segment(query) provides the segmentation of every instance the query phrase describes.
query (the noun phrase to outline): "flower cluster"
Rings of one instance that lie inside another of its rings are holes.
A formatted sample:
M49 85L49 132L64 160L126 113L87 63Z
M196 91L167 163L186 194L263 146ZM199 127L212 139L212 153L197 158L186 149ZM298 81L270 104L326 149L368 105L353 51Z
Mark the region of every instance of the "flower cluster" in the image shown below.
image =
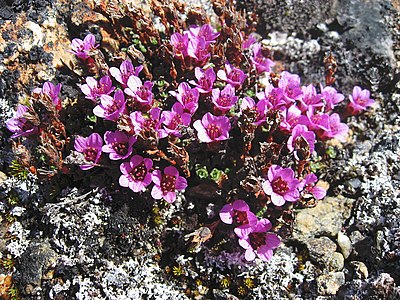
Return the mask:
M227 160L234 173L241 170L247 158L252 158L256 166L251 175L257 183L254 189L230 186L225 189L240 189L246 196L227 204L222 207L219 215L222 222L235 225L234 231L248 261L254 260L256 256L265 261L269 260L280 243L272 218L258 218L249 208L256 209L261 204L268 209L294 204L299 200L312 197L320 201L327 192L317 185L318 177L307 168L318 150L316 143L334 138L344 142L349 128L336 111L337 105L341 105L345 97L331 86L301 86L300 76L284 71L279 74L274 73L274 63L265 47L250 35L246 41L241 34L237 37L240 44L238 48L246 58L242 60L231 56L214 59L225 51L218 40L221 33L215 31L208 23L202 26L192 25L186 30L172 34L165 42L170 44L160 48L170 49L169 57L163 62L170 75L168 83L163 85L148 74L148 66L126 59L106 68L96 76L89 72L79 86L84 98L99 126L93 126L93 132L86 137L76 135L73 154L82 157L79 164L81 170L105 167L114 169L118 174L114 181L136 193L146 193L156 200L163 199L169 203L176 201L178 191L184 191L192 178L190 174L191 160L211 164L211 156L216 155L223 160ZM29 105L20 104L14 117L6 122L7 128L13 133L12 137L33 136L41 132L40 122L33 118L34 112ZM85 65L93 63L95 52L100 51L93 35L89 34L82 40L73 38L70 51ZM369 92L356 86L349 98L347 113L353 116L374 104ZM46 82L42 88L34 89L32 97L45 97L54 105L56 115L62 108L59 94L62 86ZM258 89L260 76L267 79L262 89ZM173 66L179 66L179 77ZM235 176L223 173L230 179ZM231 185L234 180L227 180ZM225 183L221 180L219 187Z

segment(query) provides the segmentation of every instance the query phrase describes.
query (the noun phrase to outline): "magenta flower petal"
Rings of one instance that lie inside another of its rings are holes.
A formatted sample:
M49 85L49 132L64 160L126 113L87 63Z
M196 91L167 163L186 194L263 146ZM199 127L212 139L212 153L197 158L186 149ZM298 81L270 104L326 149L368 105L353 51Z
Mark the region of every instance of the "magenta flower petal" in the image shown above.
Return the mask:
M155 199L158 200L163 198L163 193L160 187L155 185L155 187L154 185L151 192L151 196Z
M223 223L228 224L232 224L233 222L233 209L232 204L227 204L223 206L219 213L220 218Z

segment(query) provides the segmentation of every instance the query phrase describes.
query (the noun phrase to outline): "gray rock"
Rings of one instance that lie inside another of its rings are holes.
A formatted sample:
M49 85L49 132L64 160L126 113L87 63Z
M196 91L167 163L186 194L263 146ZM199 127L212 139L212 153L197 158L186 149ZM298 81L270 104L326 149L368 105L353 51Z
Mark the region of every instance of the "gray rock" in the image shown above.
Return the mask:
M307 247L310 258L310 259L319 264L326 265L324 266L328 265L337 247L335 243L330 239L327 237L323 236L323 237L311 239L306 242L306 247Z
M352 250L352 245L349 237L341 232L339 232L338 235L337 241L340 251L343 255L346 260L349 256Z
M19 262L19 266L15 275L16 282L18 283L18 288L26 292L33 291L34 287L41 287L41 282L45 273L48 268L55 265L58 256L55 251L51 249L51 245L46 241L45 242L33 241L28 247L21 257Z
M340 271L343 269L344 265L344 258L342 254L338 252L334 252L331 257L330 261L329 262L329 270L332 271Z
M342 228L344 222L350 215L351 208L354 200L338 196L340 197L328 197L320 202L314 207L300 210L297 214L296 217L293 230L293 238L303 241L311 237L325 235L334 238Z
M343 272L331 272L331 273L319 276L317 279L317 284L318 292L323 295L335 295L338 291L341 286L345 283L345 276Z

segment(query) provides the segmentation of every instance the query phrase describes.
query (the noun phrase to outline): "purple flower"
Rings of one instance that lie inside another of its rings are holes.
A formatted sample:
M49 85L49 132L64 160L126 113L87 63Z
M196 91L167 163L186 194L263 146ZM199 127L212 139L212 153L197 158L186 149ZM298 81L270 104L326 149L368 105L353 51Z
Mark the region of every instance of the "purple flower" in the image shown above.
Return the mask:
M166 111L162 112L161 117L163 125L164 125L159 138L163 138L169 135L172 135L177 137L181 137L181 130L183 126L189 126L191 121L191 116L189 113L185 113L182 104L177 101L173 106L171 111Z
M271 222L267 219L260 219L255 225L251 227L250 232L247 236L239 239L240 246L246 249L245 256L246 261L253 261L257 255L261 260L265 261L269 261L272 257L273 253L273 249L277 248L280 244L280 240L277 235L271 233L267 233L272 227Z
M157 200L163 198L169 203L173 203L176 199L176 190L180 191L184 190L187 186L187 182L185 178L179 175L179 171L173 166L169 166L165 168L163 173L159 170L153 171L152 175L152 179L155 185L153 187L151 193L152 197Z
M134 155L129 162L125 162L120 165L120 170L122 174L119 179L119 184L124 187L128 187L134 192L141 192L145 190L148 185L152 182L152 175L150 171L153 165L152 160L148 158L144 158L139 155Z
M108 95L112 93L115 89L116 88L112 86L112 82L110 77L108 76L104 76L98 82L95 78L91 77L87 77L86 80L86 84L84 84L80 86L81 90L86 96L86 98L92 100L93 102L97 102L101 95Z
M267 175L267 179L262 183L262 187L265 193L271 196L271 200L274 205L279 206L284 205L286 201L293 202L297 201L300 195L298 189L300 182L294 176L294 171L290 168L283 168L277 165L272 165L269 169Z
M255 35L256 34L250 34L247 39L243 41L242 45L242 49L244 50L249 49L252 45L256 43L257 39Z
M174 91L170 91L170 94L176 97L179 103L183 105L185 111L189 112L192 116L195 113L198 107L199 93L198 89L194 88L191 88L188 83L184 82L183 82L179 84L178 89L178 94Z
M143 84L139 77L135 76L136 75L131 75L128 80L127 85L128 86L124 91L126 95L133 97L138 104L142 106L147 108L152 106L154 101L154 96L152 92L153 84L151 81L147 81Z
M322 132L323 133L318 136L323 140L327 140L328 139L335 138L342 142L345 142L349 128L346 124L340 122L340 116L336 113L335 113L329 116L329 124L328 129Z
M177 56L181 56L186 57L188 54L187 50L188 48L189 38L188 33L184 33L183 35L179 33L173 33L175 34L171 35L170 41L174 48L174 55Z
M136 137L132 136L128 137L124 132L118 131L113 132L111 131L106 131L104 135L104 140L106 144L102 147L102 151L109 154L110 160L118 160L125 159L132 154L132 146L137 141Z
M97 116L103 118L106 120L117 121L121 115L124 113L126 105L124 94L121 90L117 90L114 95L114 97L107 95L100 95L100 104L93 108L93 113Z
M236 103L239 97L235 96L235 88L231 85L229 84L225 86L225 88L221 91L218 89L213 89L212 91L212 95L211 99L217 111L221 112L223 114L230 110Z
M89 52L94 49L98 47L98 45L95 45L95 37L93 34L89 34L84 38L83 42L81 39L77 38L73 39L71 43L71 46L72 50L66 50L76 55L79 58L84 60L90 57Z
M308 130L307 126L298 124L292 129L292 134L289 138L287 143L287 147L290 151L294 151L295 158L298 160L303 160L309 157L310 154L314 152L315 136L314 132Z
M278 87L282 88L287 102L294 102L301 99L303 93L300 84L300 78L297 74L292 74L286 71L285 71L281 73L281 77L278 83Z
M313 107L313 109L320 109L322 108L324 104L322 101L322 95L319 94L318 95L314 86L310 84L310 85L302 87L302 95L303 96L298 99L297 105L301 111L307 111L309 107Z
M313 174L308 174L305 179L301 181L299 188L302 192L302 194L312 194L315 198L319 200L323 199L326 195L326 190L322 188L315 185L315 184L318 180L317 176L316 175L312 173Z
M120 83L121 83L123 88L126 88L128 80L131 75L138 76L141 71L142 71L143 67L142 65L135 67L133 65L130 60L126 60L121 63L120 68L112 67L109 70L110 74Z
M208 24L205 24L200 27L195 25L190 26L189 31L189 35L190 39L203 38L208 43L215 42L215 39L221 34L217 32L214 32L212 27Z
M163 120L159 118L161 114L161 109L157 107L153 107L149 112L147 116L144 116L143 112L137 111L130 113L130 118L133 128L135 135L140 136L144 139L151 137L158 139L161 135L161 125Z
M29 120L24 117L25 113L27 113L29 109L27 106L22 105L18 105L17 110L14 116L10 119L6 121L6 128L14 134L10 137L13 138L21 136L27 136L38 133L38 128L32 124Z
M225 70L219 70L217 73L218 78L230 84L235 87L238 87L242 85L247 76L243 71L239 69L234 67L228 62L226 62L225 65Z
M198 89L200 93L204 93L206 94L211 92L212 90L213 85L216 79L216 75L213 69L214 68L209 68L204 71L202 68L196 66L195 71L195 76L198 81L197 83L194 81L189 81L189 83L195 85L197 89Z
M289 107L289 109L284 108L284 109L280 111L281 113L282 119L280 125L279 125L281 130L286 133L290 133L295 126L300 122L301 115L301 111L300 110L296 105L293 105Z
M375 102L374 100L370 99L370 91L366 90L362 90L359 86L355 86L353 89L353 93L349 97L350 101L347 107L348 112L352 115L355 115L359 113L369 107L373 105Z
M267 101L263 100L261 100L256 103L253 99L249 97L245 97L242 101L241 106L241 108L240 106L242 112L246 110L252 110L256 112L255 117L254 125L259 125L265 122L265 116L267 112L270 108Z
M92 133L89 137L85 138L81 137L77 137L75 141L74 146L75 150L79 152L84 154L84 157L87 162L90 162L90 164L81 165L80 168L83 170L87 170L93 168L97 164L100 159L101 154L102 150L103 141L101 137L98 133Z
M325 131L329 130L329 115L324 113L314 113L314 110L311 106L306 112L306 114L299 117L298 122L299 124L306 125L309 129L313 131L320 137L323 133Z
M45 82L42 88L37 88L33 90L33 93L40 94L45 94L50 97L57 110L61 110L62 106L61 101L58 96L61 90L62 85L60 83L55 86L53 83L49 82Z
M187 51L189 56L195 59L199 64L203 65L206 61L211 55L210 51L209 51L207 42L205 41L204 37L199 37L201 38L194 38L190 40L189 41L188 45L188 49Z
M258 43L254 45L253 50L253 54L252 61L254 66L256 67L257 73L269 72L271 71L271 67L275 65L275 63L270 59L265 57L262 52L262 48L260 44Z
M249 233L249 229L257 223L257 218L255 214L251 212L249 206L245 201L241 200L235 200L232 204L228 204L224 205L220 211L219 215L222 222L226 224L233 224L239 226L233 230L240 239L244 237Z
M344 95L339 93L332 87L328 86L324 88L320 84L322 100L325 102L325 112L328 112L332 110L335 106L337 104L343 101L345 97L344 96Z
M202 120L198 120L193 123L193 127L197 130L198 137L201 142L209 143L219 141L227 140L229 137L229 131L231 127L229 119L225 116L215 116L210 113L206 113L202 118Z
M267 85L264 91L262 92L257 93L256 95L259 100L263 100L267 101L269 105L268 106L272 109L278 110L284 107L286 107L287 103L285 100L284 93L282 88L276 88L271 84L267 84Z

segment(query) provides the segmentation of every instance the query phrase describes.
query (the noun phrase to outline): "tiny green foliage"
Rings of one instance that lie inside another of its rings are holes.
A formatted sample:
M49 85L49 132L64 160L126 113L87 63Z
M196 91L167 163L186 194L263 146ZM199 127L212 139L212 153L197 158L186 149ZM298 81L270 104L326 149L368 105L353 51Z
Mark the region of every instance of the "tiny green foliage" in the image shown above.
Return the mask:
M185 271L183 267L184 266L178 265L177 265L172 268L172 272L174 275L174 276L178 277L184 275Z
M329 146L326 150L326 154L331 158L333 159L336 158L337 154L335 148L331 146Z
M21 180L23 180L27 179L29 172L29 171L20 164L17 160L13 160L10 165L9 167L9 171L11 175Z
M195 168L196 172L196 175L201 179L207 179L209 177L209 173L208 172L207 167L199 165L200 164L196 164Z
M211 170L210 174L210 178L214 181L218 181L222 175L223 173L224 172L218 169L215 168Z

